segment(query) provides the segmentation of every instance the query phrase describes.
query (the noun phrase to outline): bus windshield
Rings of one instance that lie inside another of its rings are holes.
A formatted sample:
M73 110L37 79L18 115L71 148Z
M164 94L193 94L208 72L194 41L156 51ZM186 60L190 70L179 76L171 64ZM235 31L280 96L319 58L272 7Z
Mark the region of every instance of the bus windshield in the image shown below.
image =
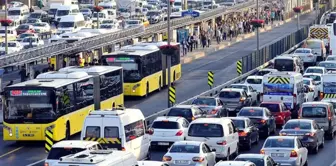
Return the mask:
M5 121L16 122L39 122L45 120L52 120L56 119L55 106L56 101L54 91L46 89L41 90L37 89L28 89L30 90L22 89L12 89L14 90L9 90L5 92L6 96L6 100L5 104L6 104L4 113Z
M268 83L264 83L264 88L263 86L264 92L264 94L267 95L287 95L291 96L293 94L294 88L293 84L276 84Z
M123 67L124 81L125 82L136 82L141 80L141 75L139 67L139 64L137 63L135 58L129 57L113 56L115 57L110 57L106 58L106 63L111 66L119 66Z

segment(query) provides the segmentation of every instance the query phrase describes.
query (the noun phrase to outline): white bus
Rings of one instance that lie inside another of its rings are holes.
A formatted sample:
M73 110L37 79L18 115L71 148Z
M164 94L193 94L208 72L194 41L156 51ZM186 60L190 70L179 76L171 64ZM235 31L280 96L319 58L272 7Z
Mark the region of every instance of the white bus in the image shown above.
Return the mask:
M83 14L79 13L75 14L73 14L65 16L63 16L59 22L59 25L57 30L57 34L60 34L70 32L76 32L86 27L85 19L84 18Z
M331 26L331 32L329 45L330 49L329 51L329 55L332 55L336 53L336 21L334 21Z
M323 75L323 79L322 86L323 87L322 94L323 98L336 98L336 72L334 71L329 71L328 73Z

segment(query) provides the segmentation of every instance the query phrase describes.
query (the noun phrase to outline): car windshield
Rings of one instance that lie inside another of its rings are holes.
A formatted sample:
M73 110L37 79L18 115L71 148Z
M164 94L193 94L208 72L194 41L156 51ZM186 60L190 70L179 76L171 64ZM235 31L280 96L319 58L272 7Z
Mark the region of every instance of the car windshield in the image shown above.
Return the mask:
M294 67L293 69L294 64L292 63L294 63L292 59L276 59L274 63L274 69L277 69L279 71L293 71Z
M34 36L34 34L30 34L24 33L26 34L21 34L20 33L19 38L23 39L22 38L30 37Z
M245 85L232 85L228 88L242 89L246 91L248 91L248 87Z
M49 9L48 14L53 15L55 15L57 11L57 9Z
M60 22L59 25L59 27L66 28L74 27L74 22Z
M155 121L152 126L152 128L157 129L178 129L180 128L179 123L170 121L166 121L162 120L164 121Z
M69 10L57 10L57 16L65 16L69 14Z
M32 13L32 15L31 13L29 17L32 18L40 18L42 14L40 13Z
M223 129L222 125L217 124L205 123L195 123L190 125L188 132L188 136L195 137L223 137L224 135Z
M240 92L228 91L222 91L221 93L220 91L219 97L222 98L240 98L241 96Z
M305 85L310 85L310 80L304 79L303 82Z
M190 108L171 108L167 115L168 116L179 116L189 119L187 118L191 118L193 116Z
M315 75L304 75L304 77L313 79L315 81L321 81L321 76Z
M39 22L39 20L35 19L30 19L26 22L29 23L34 23Z
M336 61L336 56L328 56L326 60L327 61Z
M325 107L311 106L313 107L303 107L301 111L302 113L302 117L311 118L323 118L327 116L327 111Z
M261 105L260 103L260 107L264 107L268 109L269 111L274 112L280 112L280 108L279 104L266 103L262 103Z
M17 28L20 30L25 30L29 29L29 25L21 25Z
M99 13L99 18L104 18L105 14L103 13ZM93 13L93 17L97 18L97 13Z
M241 130L244 129L245 129L246 125L245 124L245 120L236 119L232 119L233 124L234 122L235 127L236 127Z
M257 79L251 78L249 78L245 81L249 84L262 84L262 79L259 79L255 78Z
M262 117L264 115L264 111L261 109L255 109L247 108L243 108L238 114L238 116L254 117Z
M275 139L271 138L273 139L267 139L265 144L264 147L265 148L293 148L294 146L294 139L290 139L282 138Z
M21 13L21 11L19 10L9 10L8 13L9 16L19 16Z
M307 73L316 73L323 74L323 70L321 69L313 68L309 68L304 72Z
M48 154L47 160L48 159L49 160L58 160L62 157L72 154L74 154L87 150L84 148L52 148Z
M284 129L300 129L307 130L311 129L311 124L310 122L298 121L290 121L285 124Z
M17 45L17 43L8 42L7 45L9 47L16 47ZM6 47L6 43L1 43L1 47Z
M43 23L36 23L32 25L38 27L43 27L47 25Z
M115 22L112 20L104 20L103 19L102 24L113 24Z
M157 12L151 11L147 13L146 16L150 16L148 17L153 16L157 16L161 13Z
M263 76L271 72L272 71L263 70L261 71L260 71L255 75L262 76Z
M126 24L132 25L136 25L140 24L140 21L136 20L128 20L127 19Z
M310 50L300 49L299 49L294 52L295 53L310 53Z
M113 25L108 25L104 24L106 25L100 25L100 28L103 29L112 29L116 27Z
M196 145L174 145L170 148L169 152L172 153L197 153L197 155L200 151L200 147Z
M28 37L26 38L25 38L21 41L24 42L37 42L37 38Z
M264 159L260 158L246 158L242 157L240 158L236 158L235 161L247 161L251 162L255 164L255 166L265 166L264 163Z
M336 63L326 62L322 62L317 65L323 67L324 67L328 69L331 68L336 68Z
M192 103L192 104L197 105L203 105L212 106L216 106L216 99L214 98L199 98L195 99Z
M81 9L80 12L82 13L86 13L90 12L90 9Z

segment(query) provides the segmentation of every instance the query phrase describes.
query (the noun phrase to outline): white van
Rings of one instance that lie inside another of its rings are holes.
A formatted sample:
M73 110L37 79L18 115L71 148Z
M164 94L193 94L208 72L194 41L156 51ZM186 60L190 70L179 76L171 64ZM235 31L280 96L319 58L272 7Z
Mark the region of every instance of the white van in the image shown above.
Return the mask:
M80 13L76 14L73 14L65 16L63 16L59 22L58 28L57 30L57 34L60 34L70 32L76 32L82 29L83 28L85 28L85 23L84 16Z
M336 72L334 71L329 71L329 72L323 75L322 76L323 79L322 84L322 88L320 96L321 98L330 99L336 99Z
M282 101L286 106L292 109L292 116L296 116L298 110L301 106L304 101L304 92L303 77L300 73L294 72L273 72L275 73L270 73L265 75L263 78L263 90L262 101L265 102L278 102Z
M76 155L70 155L60 158L60 161L56 164L53 166L67 166L71 165L76 166L138 166L137 160L136 159L134 155L130 152L119 151L107 150L97 150L95 151L87 151L75 154Z
M110 140L108 144L101 144L105 147L129 151L133 153L136 157L138 161L150 157L149 147L150 145L150 139L149 135L145 133L146 129L145 118L140 109L120 108L115 108L111 110L105 110L91 111L85 119L81 135L81 140L90 140L93 138L104 138Z
M29 9L27 5L22 5L24 6L16 7L12 7L8 9L8 19L13 20L15 22L20 24L29 17Z
M197 119L191 122L189 126L187 135L186 140L195 141L199 141L207 143L211 149L216 149L216 159L225 159L229 160L232 155L238 155L239 152L238 147L239 140L238 131L233 123L231 119L223 118L200 118L202 119Z
M48 15L50 22L55 21L55 17L58 9L59 8L64 5L57 3L51 3L48 11Z
M117 7L117 5L115 1L105 1L98 3L98 7L99 6L103 7L103 9L116 9Z
M97 12L94 12L92 18L93 25L94 24L98 23L97 22L97 17L99 14L99 23L103 22L105 20L115 19L116 17L116 10L112 9L107 9L105 10L105 9L103 10L97 14Z
M59 7L58 7L55 17L55 21L58 22L60 22L61 18L68 15L72 14L76 14L80 13L78 5L63 5Z

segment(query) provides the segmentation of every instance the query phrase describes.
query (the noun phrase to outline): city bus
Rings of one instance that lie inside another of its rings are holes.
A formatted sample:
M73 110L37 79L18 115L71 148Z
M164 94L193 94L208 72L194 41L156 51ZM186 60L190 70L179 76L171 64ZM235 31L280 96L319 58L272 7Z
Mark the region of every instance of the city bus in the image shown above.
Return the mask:
M8 141L45 141L45 130L48 128L53 130L53 141L59 141L65 139L69 139L70 136L81 131L85 118L90 111L94 110L94 105L93 88L92 84L94 76L90 75L85 72L49 72L38 75L36 79L31 80L9 86L4 89L3 112L4 121L3 126L3 140ZM115 71L101 75L101 106L104 108L113 108L113 98L123 95L122 86L123 88L122 80L123 76L122 69L120 68Z
M167 44L164 42L159 42L155 43L139 43L134 45L122 47L118 52L111 53L103 55L102 60L104 65L122 66L124 71L124 96L146 96L150 93L154 91L159 90L168 84L168 71L166 63L167 60L166 55L161 54L159 46ZM179 49L176 52L171 58L171 79L172 83L180 79L182 71L181 70L180 56L181 54L180 47L178 43L172 43L173 45L177 45Z

